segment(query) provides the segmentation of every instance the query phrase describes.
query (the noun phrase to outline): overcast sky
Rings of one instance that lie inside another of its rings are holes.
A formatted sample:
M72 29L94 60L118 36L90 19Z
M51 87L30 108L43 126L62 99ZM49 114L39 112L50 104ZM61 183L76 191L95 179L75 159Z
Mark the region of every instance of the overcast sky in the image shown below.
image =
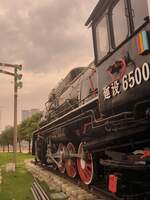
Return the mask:
M99 0L12 0L10 4L10 0L0 0L0 62L16 64L15 63L23 65L23 87L19 92L18 106L19 110L19 122L21 119L21 110L35 108L43 109L45 102L50 91L72 68L80 66L87 66L93 59L93 51L91 30L84 26L84 25L92 10L98 1ZM0 73L0 109L1 111L0 128L4 128L7 125L13 123L13 82L12 78Z

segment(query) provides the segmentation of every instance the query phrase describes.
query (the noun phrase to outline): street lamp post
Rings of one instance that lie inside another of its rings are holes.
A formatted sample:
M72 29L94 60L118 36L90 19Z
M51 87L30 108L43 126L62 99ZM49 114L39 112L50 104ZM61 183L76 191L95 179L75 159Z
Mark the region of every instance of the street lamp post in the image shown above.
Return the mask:
M13 76L14 78L14 126L13 143L13 157L14 169L16 169L16 161L17 145L17 103L18 91L18 87L22 88L22 82L18 82L18 80L21 80L22 76L22 74L18 74L17 72L18 68L20 70L22 70L22 65L14 65L10 64L0 63L0 66L9 67L15 68L14 69L14 73L8 71L2 70L0 70L0 73L2 73Z

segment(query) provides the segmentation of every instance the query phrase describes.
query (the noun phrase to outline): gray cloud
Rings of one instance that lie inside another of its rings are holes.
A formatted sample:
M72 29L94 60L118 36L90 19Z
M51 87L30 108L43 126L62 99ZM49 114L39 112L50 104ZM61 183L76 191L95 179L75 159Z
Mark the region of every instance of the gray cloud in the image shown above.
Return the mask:
M96 4L97 0L72 0L74 1L66 0L50 0L38 1L38 3L35 1L32 2L28 0L14 0L11 6L8 0L5 2L7 3L2 3L2 9L0 17L0 40L1 44L0 53L0 58L2 61L13 62L22 62L26 69L37 72L57 69L67 67L75 63L75 64L80 65L87 64L93 56L92 51L92 42L90 32L83 26L92 8Z
M19 91L18 106L18 120L21 121L21 110L34 108L36 107L42 109L47 99L48 94L52 88L56 85L58 81L66 75L72 67L88 65L93 58L93 50L91 32L84 24L94 6L95 6L98 0L13 0L10 4L10 0L0 0L0 62L23 64L23 88ZM3 75L0 78L0 89L1 93L0 98L0 112L2 108L2 119L0 122L0 129L6 127L4 126L13 123L13 86L11 77Z

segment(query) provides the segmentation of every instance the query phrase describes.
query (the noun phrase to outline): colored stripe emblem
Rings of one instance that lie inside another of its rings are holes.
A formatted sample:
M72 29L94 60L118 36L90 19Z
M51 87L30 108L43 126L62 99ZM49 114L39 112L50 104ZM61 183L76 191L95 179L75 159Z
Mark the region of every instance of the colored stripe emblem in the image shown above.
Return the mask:
M140 32L136 38L136 42L138 51L139 54L143 54L149 52L150 50L149 40L148 36L148 32L144 31L143 31L141 32Z

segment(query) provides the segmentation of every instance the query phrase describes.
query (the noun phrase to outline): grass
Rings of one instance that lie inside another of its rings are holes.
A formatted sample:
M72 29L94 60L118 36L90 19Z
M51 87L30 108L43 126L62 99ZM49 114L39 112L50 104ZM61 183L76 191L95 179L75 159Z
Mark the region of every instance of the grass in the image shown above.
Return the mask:
M18 153L17 156L17 163L16 172L6 172L5 169L5 165L10 162L12 162L12 158L13 154L11 153L0 153L0 168L2 168L2 185L0 185L0 200L34 200L30 189L33 181L33 178L31 174L25 169L24 164L24 160L27 159L32 158L32 156L27 154Z

